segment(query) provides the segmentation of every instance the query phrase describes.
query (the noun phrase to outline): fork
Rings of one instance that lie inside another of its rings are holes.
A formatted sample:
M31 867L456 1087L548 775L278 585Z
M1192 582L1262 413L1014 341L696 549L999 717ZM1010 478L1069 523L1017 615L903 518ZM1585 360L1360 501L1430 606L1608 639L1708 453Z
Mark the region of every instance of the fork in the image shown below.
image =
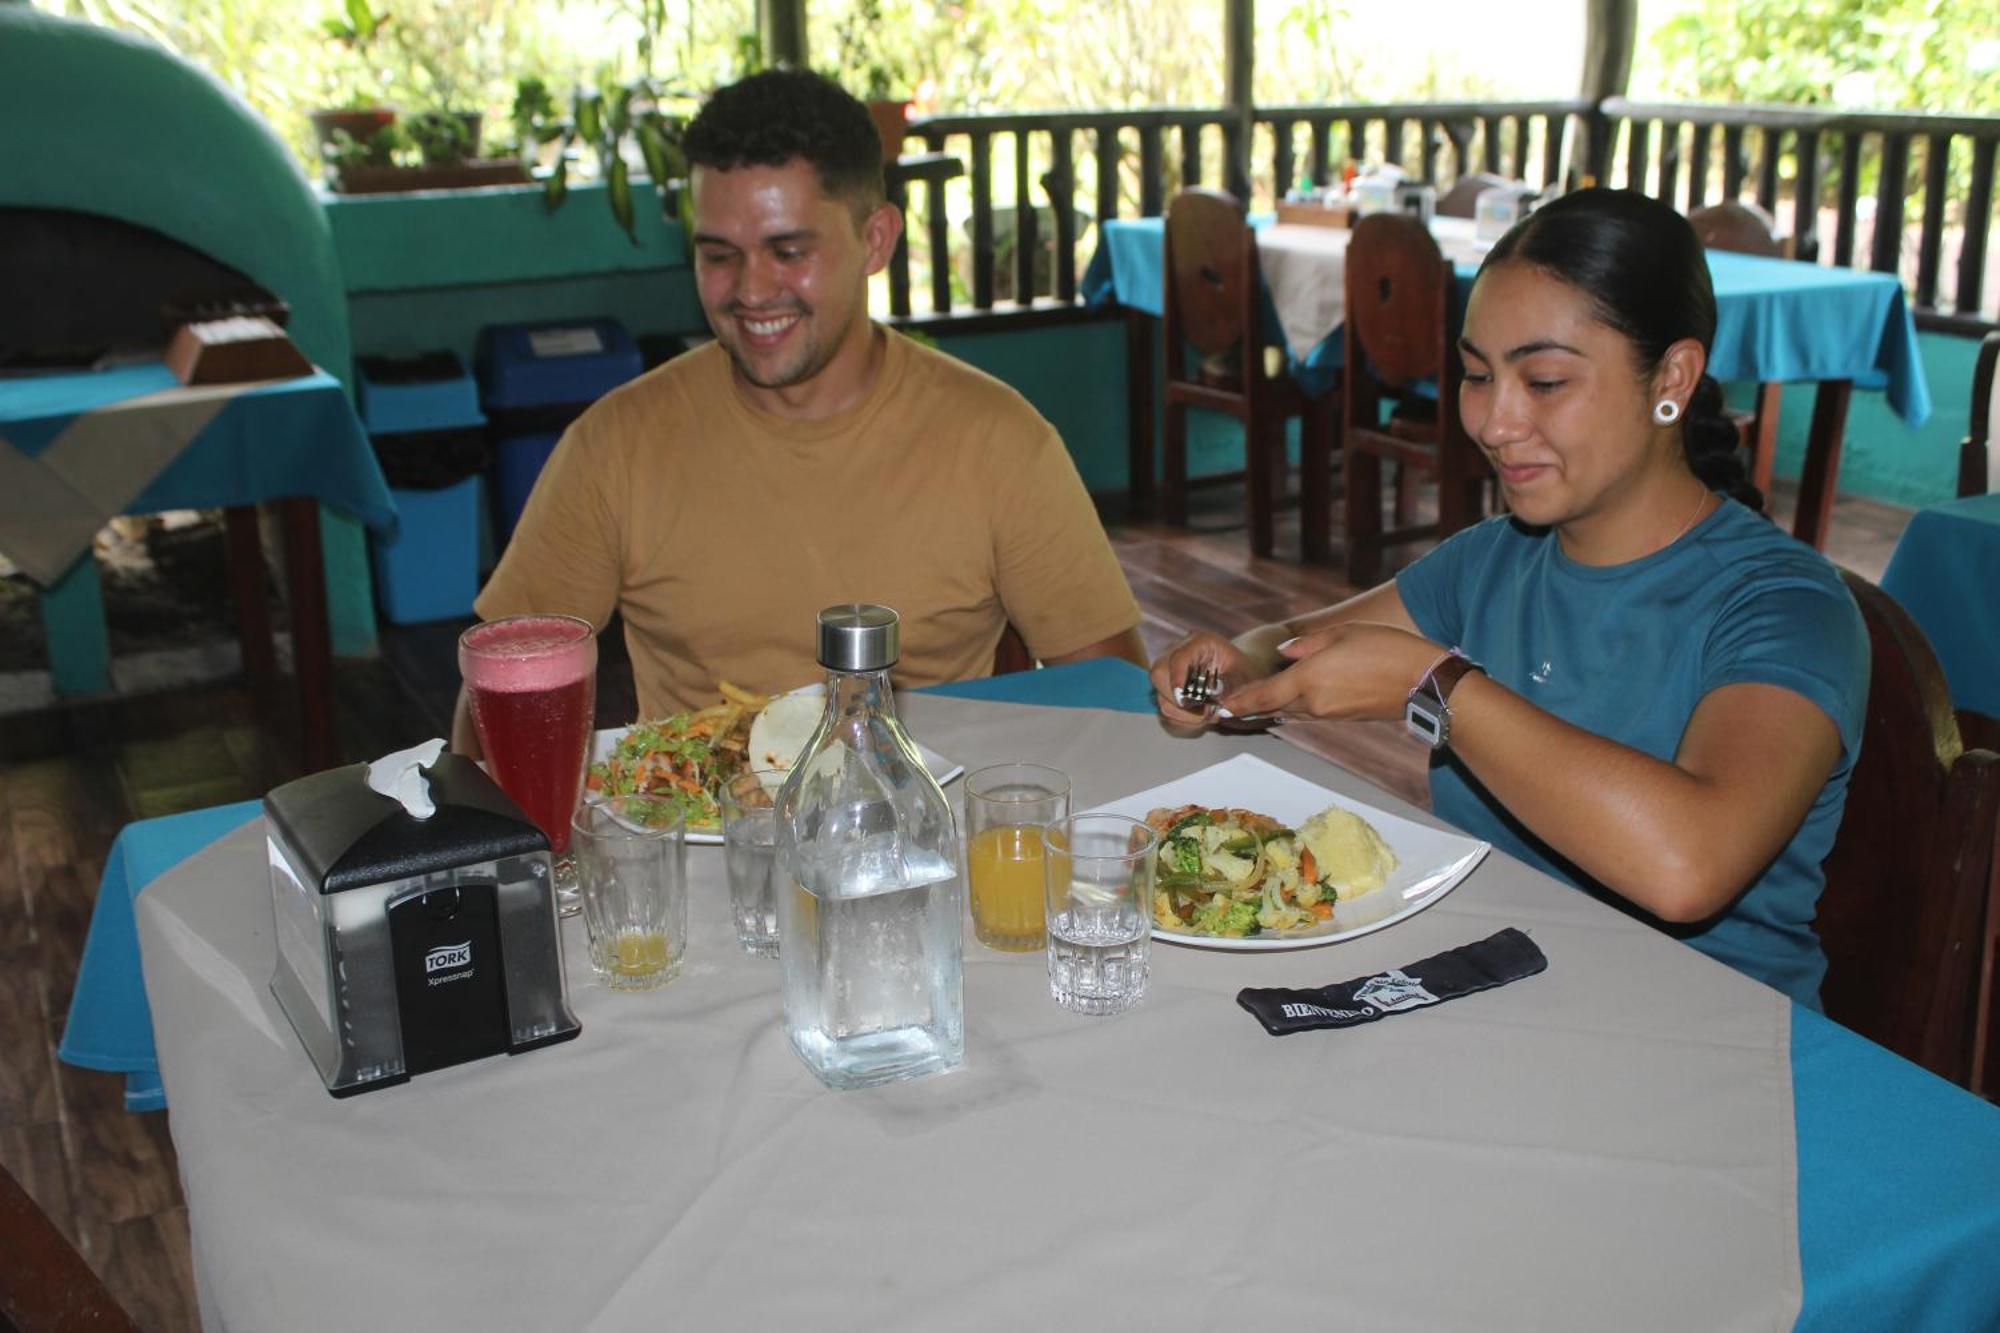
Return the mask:
M1195 711L1207 712L1223 692L1221 673L1214 665L1197 662L1190 665L1183 683L1175 694L1182 707Z

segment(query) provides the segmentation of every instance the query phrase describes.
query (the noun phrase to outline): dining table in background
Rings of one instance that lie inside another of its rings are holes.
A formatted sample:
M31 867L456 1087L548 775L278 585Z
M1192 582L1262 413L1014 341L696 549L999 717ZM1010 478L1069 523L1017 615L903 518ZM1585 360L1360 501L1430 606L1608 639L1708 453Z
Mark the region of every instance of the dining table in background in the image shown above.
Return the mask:
M265 563L256 505L274 501L282 532L293 654L302 714L302 758L308 771L334 763L330 641L318 505L337 507L382 532L394 529L396 508L367 437L342 384L322 370L294 378L250 383L183 386L163 362L149 361L112 369L0 378L0 550L40 585L52 679L59 693L90 694L112 688L101 591L91 558L92 538L115 515L209 508L224 509L229 571L246 672L262 689L275 677L276 657L265 585Z
M1155 945L1151 998L1119 1019L1082 1019L1050 1003L1042 958L966 947L967 1067L951 1075L855 1093L824 1091L797 1062L778 1023L778 971L736 948L719 852L690 850L692 940L684 976L657 994L622 996L589 984L579 929L564 932L580 1039L515 1059L485 1059L348 1101L329 1098L268 990L273 954L265 852L252 805L130 825L120 840L129 871L156 876L129 896L189 1210L197 1288L208 1329L400 1327L757 1327L1279 1326L1395 1322L1414 1327L1960 1329L2000 1323L2000 1111L1660 933L1495 851L1450 895L1391 928L1324 948L1254 954ZM1174 738L1157 724L1143 671L1107 659L903 695L912 733L962 764L1033 758L1069 772L1082 810L1246 752L1346 797L1423 821L1430 816L1275 736ZM1548 971L1500 989L1349 1030L1271 1038L1233 1000L1240 986L1312 986L1379 973L1506 927L1525 929L1549 957Z
M1881 579L1881 587L1907 610L1927 637L1945 673L1955 708L2000 720L2000 492L1951 500L1917 510L1899 537Z
M1927 420L1933 408L1906 296L1897 276L1711 250L1708 257L1717 302L1718 323L1708 370L1721 382L1816 383L1793 533L1819 548L1829 525L1853 389L1882 390L1895 414L1913 428ZM1343 230L1281 223L1253 215L1271 303L1270 327L1283 332L1289 368L1308 393L1324 393L1336 383L1343 354L1340 330ZM1116 302L1128 311L1129 462L1134 496L1150 494L1153 474L1153 357L1163 300L1163 218L1108 220L1080 286L1092 305ZM1438 218L1431 227L1456 269L1461 306L1485 250L1466 219Z

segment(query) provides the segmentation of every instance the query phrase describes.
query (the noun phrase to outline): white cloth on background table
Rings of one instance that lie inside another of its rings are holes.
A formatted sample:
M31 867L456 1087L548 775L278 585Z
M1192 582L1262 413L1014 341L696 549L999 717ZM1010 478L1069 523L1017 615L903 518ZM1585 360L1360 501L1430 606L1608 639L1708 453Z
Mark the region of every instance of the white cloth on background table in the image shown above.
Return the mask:
M1063 1327L1790 1328L1800 1304L1787 1003L1778 994L1495 852L1452 896L1390 929L1330 947L1256 955L1155 945L1151 998L1118 1019L1082 1019L1051 1003L1041 954L998 955L965 938L966 1068L954 1074L860 1092L823 1091L790 1050L779 1023L778 967L736 949L719 850L690 849L692 940L684 976L656 994L614 994L592 983L577 921L563 932L581 1037L553 1048L451 1068L345 1101L329 1098L267 990L273 954L261 830L253 824L162 876L138 900L144 965L189 1205L205 1327L222 1329ZM1272 737L1177 739L1143 715L904 696L912 734L968 767L1027 757L1067 771L1079 811L1248 751L1346 796L1427 819L1382 790ZM1530 933L1550 959L1547 973L1452 1004L1341 1032L1270 1038L1233 1000L1242 985L1322 985L1413 961L1513 924Z
M1256 229L1260 268L1291 355L1299 361L1308 358L1315 347L1343 325L1345 305L1344 277L1346 248L1352 231L1342 228L1276 223ZM1472 221L1465 219L1435 218L1430 228L1446 257L1456 263L1477 266L1491 245L1475 240Z

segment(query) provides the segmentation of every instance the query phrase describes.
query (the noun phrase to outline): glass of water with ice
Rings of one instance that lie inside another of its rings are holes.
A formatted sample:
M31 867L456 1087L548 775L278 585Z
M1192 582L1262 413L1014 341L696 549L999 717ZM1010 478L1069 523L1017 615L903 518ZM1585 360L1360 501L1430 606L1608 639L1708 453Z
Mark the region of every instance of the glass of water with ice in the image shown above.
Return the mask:
M723 784L717 798L721 814L726 870L738 940L744 952L761 957L778 956L777 890L776 799L787 774L780 770L751 770L739 773Z
M1118 1014L1141 1002L1147 990L1154 890L1156 835L1143 822L1119 816L1087 814L1054 821L1043 828L1048 970L1052 998L1065 1009L1088 1015Z

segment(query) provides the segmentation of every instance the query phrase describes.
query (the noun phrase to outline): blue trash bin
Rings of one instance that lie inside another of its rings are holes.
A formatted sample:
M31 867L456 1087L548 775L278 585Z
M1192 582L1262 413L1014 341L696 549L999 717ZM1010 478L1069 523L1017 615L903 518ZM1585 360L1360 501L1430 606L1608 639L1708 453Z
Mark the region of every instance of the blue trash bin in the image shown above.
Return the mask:
M490 424L494 450L492 470L494 516L501 541L510 536L537 478L565 428L588 406L605 393L640 374L644 368L638 344L623 326L609 318L555 323L491 326L481 331L479 353L481 404Z
M370 553L379 609L386 620L398 625L469 616L478 588L484 470L489 453L485 418L479 412L475 382L455 353L437 352L410 358L361 358L356 399L398 509L399 523L393 538L371 533Z

